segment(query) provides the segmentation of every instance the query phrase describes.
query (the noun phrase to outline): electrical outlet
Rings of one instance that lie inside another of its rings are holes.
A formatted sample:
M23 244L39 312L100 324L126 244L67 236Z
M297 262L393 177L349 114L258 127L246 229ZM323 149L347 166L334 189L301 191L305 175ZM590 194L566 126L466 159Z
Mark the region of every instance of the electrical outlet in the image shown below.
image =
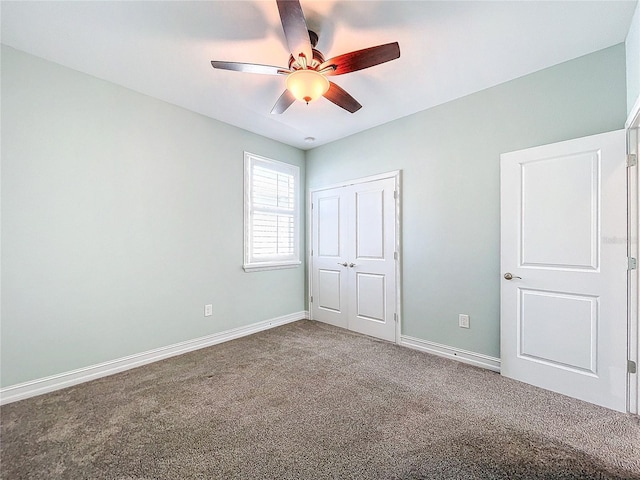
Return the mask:
M204 310L204 316L212 316L213 310L212 304L207 304L209 305L205 305Z
M470 324L469 315L463 314L459 314L459 327L464 328L470 328Z

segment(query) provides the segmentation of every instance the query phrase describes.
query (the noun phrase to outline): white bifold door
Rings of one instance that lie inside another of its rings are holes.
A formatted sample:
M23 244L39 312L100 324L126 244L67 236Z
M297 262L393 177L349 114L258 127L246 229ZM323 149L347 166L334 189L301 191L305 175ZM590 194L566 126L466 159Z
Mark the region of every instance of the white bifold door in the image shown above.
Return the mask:
M501 371L503 375L612 409L626 412L627 352L627 241L625 143L625 131L617 131L501 155Z
M394 195L396 188L396 177L391 177L312 192L311 315L313 319L390 341L396 341L396 202Z

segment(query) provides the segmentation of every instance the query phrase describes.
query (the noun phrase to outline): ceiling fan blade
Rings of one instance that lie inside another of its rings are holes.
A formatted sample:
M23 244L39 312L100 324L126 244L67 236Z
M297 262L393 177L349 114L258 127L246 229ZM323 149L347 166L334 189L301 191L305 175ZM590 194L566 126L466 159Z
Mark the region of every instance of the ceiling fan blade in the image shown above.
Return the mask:
M285 90L282 95L281 95L272 109L270 113L273 114L281 114L295 101L295 97L291 93L289 90Z
M393 60L400 57L400 51L398 42L394 42L348 53L334 57L326 61L317 68L320 70L335 65L335 70L327 70L324 75L340 75L367 68Z
M303 53L310 65L313 58L312 49L306 21L299 0L277 0L277 4L282 24L288 47L295 60L298 61L298 56Z
M241 72L273 75L286 74L290 72L287 68L265 65L245 63L235 62L215 61L211 61L213 68L237 71Z
M328 90L324 95L325 98L344 109L350 112L350 113L354 113L360 109L362 105L343 89L334 83L329 81L330 86Z

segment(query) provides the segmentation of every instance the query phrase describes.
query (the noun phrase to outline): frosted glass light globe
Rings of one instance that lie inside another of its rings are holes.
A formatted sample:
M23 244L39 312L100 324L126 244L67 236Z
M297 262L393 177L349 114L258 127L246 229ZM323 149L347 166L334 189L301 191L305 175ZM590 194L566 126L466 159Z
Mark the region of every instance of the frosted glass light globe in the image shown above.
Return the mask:
M321 74L314 70L306 69L301 69L295 71L287 76L286 83L286 87L293 95L297 99L308 103L322 96L329 88L329 81Z

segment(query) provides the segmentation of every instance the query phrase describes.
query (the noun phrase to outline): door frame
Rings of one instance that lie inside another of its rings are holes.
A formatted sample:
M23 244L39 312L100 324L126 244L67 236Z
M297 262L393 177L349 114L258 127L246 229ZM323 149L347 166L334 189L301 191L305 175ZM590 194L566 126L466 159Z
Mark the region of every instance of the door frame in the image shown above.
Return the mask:
M638 241L640 230L640 201L639 196L640 168L636 166L627 168L628 228L627 242L628 256L638 259L640 255ZM639 272L638 269L628 271L628 360L635 362L637 371L640 366L640 348L639 281ZM636 159L640 154L639 150L640 134L640 96L632 107L625 125L627 144L627 154L636 154ZM640 383L639 379L640 373L633 373L627 372L627 385L628 391L627 408L629 413L640 415Z
M308 286L307 299L309 318L313 320L313 310L311 304L311 298L313 290L313 257L311 254L313 238L313 225L312 198L313 194L320 191L366 183L386 179L394 179L395 199L395 213L396 217L394 234L395 238L395 251L398 252L398 257L395 262L395 283L396 287L395 296L396 325L395 332L395 343L399 345L401 336L402 310L402 250L401 234L402 230L401 208L402 188L402 170L395 170L383 173L339 182L327 185L317 187L309 188L307 192L307 237L309 240L306 246L306 253L308 272Z

